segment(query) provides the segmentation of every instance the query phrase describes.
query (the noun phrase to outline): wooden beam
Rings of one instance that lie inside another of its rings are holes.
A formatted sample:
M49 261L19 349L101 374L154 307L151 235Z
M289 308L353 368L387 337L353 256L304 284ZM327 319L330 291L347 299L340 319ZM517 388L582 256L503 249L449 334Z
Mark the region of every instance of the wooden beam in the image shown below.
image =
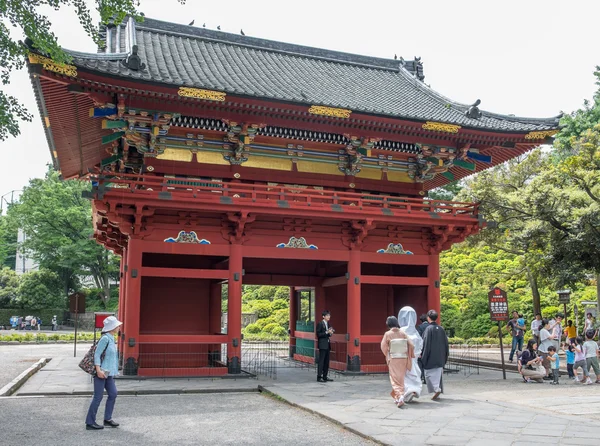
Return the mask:
M429 265L429 255L416 255L394 254L390 254L371 252L361 252L361 259L362 263L375 263L386 264L409 265Z
M413 277L391 276L379 276L361 275L361 284L371 284L394 285L424 286L428 286L430 282L430 279L426 277Z
M314 276L308 276L304 275L300 276L293 275L267 274L245 274L242 279L242 283L249 285L261 285L284 286L309 287L320 285L322 281L322 278Z
M340 251L320 249L285 248L273 248L257 246L243 246L243 256L246 258L258 258L281 259L306 260L336 260L343 261L348 259L348 251Z
M180 344L184 343L207 344L218 344L227 343L228 338L227 335L177 335L154 334L150 335L139 335L139 343L167 343Z
M323 280L322 286L325 287L329 287L342 285L346 285L348 281L348 279L344 276L338 276L340 277L328 278Z
M141 267L141 276L174 278L205 279L228 279L228 270L200 269L176 268L145 267L144 267Z

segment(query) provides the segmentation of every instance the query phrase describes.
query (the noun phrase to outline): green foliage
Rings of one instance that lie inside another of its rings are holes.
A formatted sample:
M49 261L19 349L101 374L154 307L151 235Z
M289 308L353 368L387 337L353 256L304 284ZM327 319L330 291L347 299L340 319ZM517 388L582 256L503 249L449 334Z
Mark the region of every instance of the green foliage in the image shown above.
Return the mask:
M278 287L272 286L260 286L258 290L258 299L262 300L266 300L273 301L275 297L275 295L278 289Z
M288 300L282 299L275 299L272 304L272 307L274 311L286 309L290 308L289 307L289 305Z
M266 333L273 333L273 330L280 328L282 328L279 324L275 323L270 323L266 325L265 325L262 331Z
M287 330L289 327L289 310L287 308L283 309L277 310L273 313L272 318L276 323L283 327Z
M247 333L254 334L252 333L257 333L261 332L261 328L258 324L254 323L247 325L244 332Z
M0 308L7 308L12 304L16 303L18 295L19 281L19 276L15 272L15 271L7 267L5 267L0 269Z
M273 312L273 306L269 300L256 300L251 303L250 307L251 311L256 313L259 319L268 318Z
M17 228L10 224L10 221L7 217L0 215L0 269L4 266L14 270L15 268L17 245Z
M274 336L283 337L287 336L288 334L287 330L284 328L280 326L279 326L272 329L271 332Z
M90 188L90 184L80 181L61 181L57 172L48 171L45 179L33 179L23 192L18 203L9 209L8 218L25 231L27 238L21 249L29 252L40 267L55 272L62 282L63 296L79 289L79 276L91 276L97 287L102 290L101 299L105 305L110 297L110 282L118 280L119 271L118 258L93 240L93 229L91 223L91 202L82 198L82 192Z
M62 284L58 275L50 270L44 269L39 269L41 270L28 272L22 275L19 285L18 294L16 302L21 308L39 309L44 308L62 308L66 307L66 298L62 292Z

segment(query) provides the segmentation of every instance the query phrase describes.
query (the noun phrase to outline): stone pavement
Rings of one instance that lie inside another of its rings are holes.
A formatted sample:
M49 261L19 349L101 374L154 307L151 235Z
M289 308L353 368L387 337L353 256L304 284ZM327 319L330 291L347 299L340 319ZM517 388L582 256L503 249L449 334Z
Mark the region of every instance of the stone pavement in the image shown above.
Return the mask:
M516 373L508 373L506 382L502 378L502 371L481 369L479 374L467 376L460 373L444 376L445 392L439 402L432 401L426 393L417 401L398 410L391 400L389 379L385 376L342 377L331 383L317 383L314 372L306 369L283 368L278 370L277 379L178 379L118 380L119 392L160 393L211 392L226 391L253 391L260 387L296 406L327 418L355 432L384 444L423 445L513 445L596 444L600 435L600 385L582 386L563 377L560 387L546 384L525 384ZM88 377L77 368L78 358L57 355L50 363L21 388L17 395L36 395L91 393L91 385Z

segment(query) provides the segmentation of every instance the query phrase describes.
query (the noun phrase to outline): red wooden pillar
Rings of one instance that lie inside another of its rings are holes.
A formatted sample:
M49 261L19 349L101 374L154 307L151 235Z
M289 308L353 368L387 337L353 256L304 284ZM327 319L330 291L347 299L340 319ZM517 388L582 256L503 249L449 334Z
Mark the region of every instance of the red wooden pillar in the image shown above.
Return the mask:
M209 325L208 330L210 335L221 334L222 301L222 287L221 283L212 283L210 288L209 307Z
M123 321L124 306L123 303L123 295L125 287L125 273L124 269L126 261L124 253L120 260L120 265L119 288L119 302L117 316L118 320Z
M227 350L228 354L228 373L235 374L241 373L241 327L242 305L242 244L230 244L229 270L228 293L228 346Z
M356 372L360 372L360 355L361 317L361 252L358 250L351 250L348 265L348 270L349 276L348 280L347 301L347 331L349 340L348 343L348 371Z
M439 254L429 255L428 277L429 281L427 297L427 302L428 310L432 309L437 311L439 317L438 322L441 323L440 304L440 281Z
M394 303L394 299L393 290L392 286L387 285L386 288L387 299L387 303L388 315L392 315L396 316L395 312Z
M123 248L120 264L120 271L119 294L118 317L119 321L125 321L126 305L127 274L128 269L127 266L127 250ZM119 361L120 366L123 366L124 356L124 351L125 339L123 330L122 330L118 341Z
M124 342L124 364L123 375L136 375L138 367L139 349L140 319L141 285L142 250L143 242L137 239L130 239L127 252L126 292L125 299L125 307L123 332Z
M296 290L294 287L290 287L289 300L289 331L290 335L289 348L289 355L292 359L296 351L296 339L295 335L296 327L296 322L298 319L298 300L296 296Z

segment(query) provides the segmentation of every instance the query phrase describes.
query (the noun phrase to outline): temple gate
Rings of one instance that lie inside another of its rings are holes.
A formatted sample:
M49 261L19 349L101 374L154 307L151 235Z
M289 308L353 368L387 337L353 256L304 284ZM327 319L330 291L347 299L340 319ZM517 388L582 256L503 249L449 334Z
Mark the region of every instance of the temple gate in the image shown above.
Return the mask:
M314 361L314 324L299 321L299 294L309 289L314 301L313 314L330 309L335 329L333 367L354 372L386 370L378 345L385 328L385 317L410 304L419 313L440 308L439 253L483 227L477 204L440 201L427 198L428 191L527 152L555 135L559 118L535 119L494 114L449 100L426 86L421 61L390 60L323 50L147 19L139 24L131 19L102 28L106 46L92 54L72 52L72 65L57 64L32 48L28 65L55 167L65 178L90 179L96 240L122 257L119 316L124 322L121 344L125 374L151 376L240 374L244 366L241 350L242 284L290 285L290 354L298 361ZM223 283L227 284L227 333L221 333Z

